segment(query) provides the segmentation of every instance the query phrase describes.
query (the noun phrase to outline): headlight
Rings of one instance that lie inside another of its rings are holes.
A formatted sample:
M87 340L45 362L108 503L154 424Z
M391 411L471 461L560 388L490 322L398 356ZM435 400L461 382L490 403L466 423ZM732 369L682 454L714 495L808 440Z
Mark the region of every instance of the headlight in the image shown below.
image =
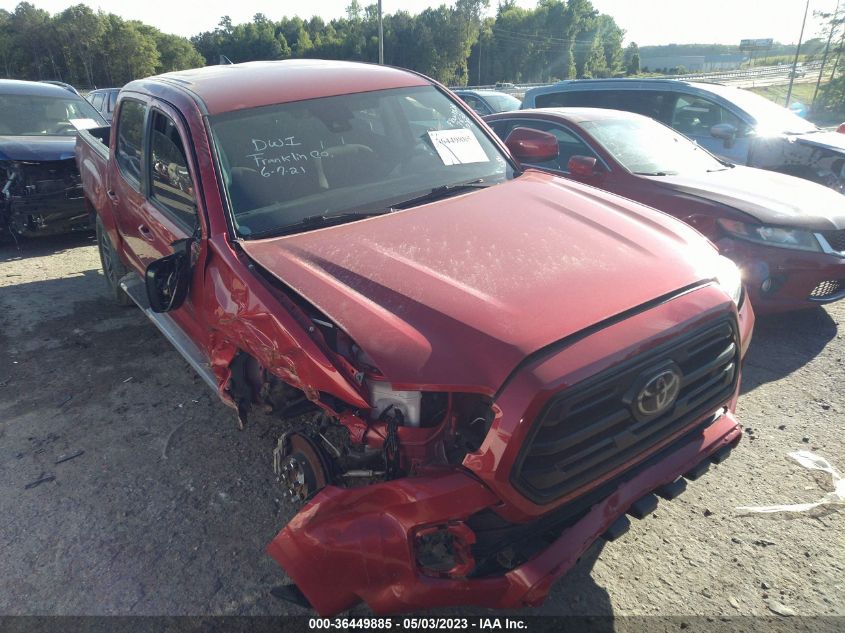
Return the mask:
M726 219L718 219L718 225L731 236L754 242L778 247L809 251L821 252L821 248L813 233L808 231L761 225L754 225Z
M742 281L740 272L737 266L730 260L723 256L717 256L717 262L716 279L721 287L731 298L735 304L739 305L740 300L742 293Z

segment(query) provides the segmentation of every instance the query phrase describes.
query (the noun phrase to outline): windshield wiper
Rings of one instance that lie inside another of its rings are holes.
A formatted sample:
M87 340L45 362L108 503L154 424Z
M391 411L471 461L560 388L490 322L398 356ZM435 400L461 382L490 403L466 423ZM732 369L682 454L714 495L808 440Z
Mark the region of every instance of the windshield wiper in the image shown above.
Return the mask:
M632 172L637 175L654 176L665 176L669 175L667 172L659 171L655 172Z
M402 201L393 205L394 209L404 209L421 204L449 197L471 189L486 188L493 184L487 182L482 178L471 181L435 187L425 194Z
M311 229L333 226L366 218L390 213L394 209L383 209L374 211L358 212L347 212L330 215L323 214L308 216L290 224L260 232L241 233L241 236L250 239L257 239L280 236Z

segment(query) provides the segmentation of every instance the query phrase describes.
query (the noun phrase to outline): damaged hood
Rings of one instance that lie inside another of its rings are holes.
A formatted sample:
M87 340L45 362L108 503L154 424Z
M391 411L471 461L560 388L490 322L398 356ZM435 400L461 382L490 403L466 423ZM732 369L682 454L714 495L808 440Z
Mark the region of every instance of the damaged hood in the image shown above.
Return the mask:
M845 134L834 132L826 131L824 132L815 132L810 134L792 135L786 137L797 143L834 151L845 154Z
M676 192L709 200L746 213L761 223L819 231L835 230L845 228L845 196L832 189L808 180L757 168L736 166L732 168L709 173L646 177L657 185Z
M76 135L68 136L42 136L0 136L0 160L29 161L55 161L73 158L75 154Z
M605 319L714 275L715 249L694 230L664 214L600 190L530 170L522 176L502 184L403 211L290 236L241 242L244 251L259 265L318 307L356 341L394 385L493 393L526 355Z

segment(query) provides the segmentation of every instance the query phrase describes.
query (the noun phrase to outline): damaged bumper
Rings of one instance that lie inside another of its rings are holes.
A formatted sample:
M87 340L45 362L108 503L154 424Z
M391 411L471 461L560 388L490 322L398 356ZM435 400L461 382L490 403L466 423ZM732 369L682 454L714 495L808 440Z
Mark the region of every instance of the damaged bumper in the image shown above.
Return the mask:
M425 477L388 482L361 489L344 490L332 487L324 489L278 534L268 547L269 554L281 565L320 615L333 615L363 601L378 615L435 607L473 605L490 608L512 608L542 604L555 581L573 567L583 553L642 497L672 482L685 473L699 470L709 457L719 460L741 438L741 431L732 413L724 411L699 431L684 437L681 445L673 445L667 457L653 459L615 483L605 497L562 526L556 539L530 560L501 575L482 577L473 576L473 518L497 505L499 499L469 473L452 471ZM450 570L429 570L420 542L434 530L451 533L451 554L462 577L448 577ZM456 500L460 500L460 512L456 512Z
M37 162L0 161L0 177L3 183L0 189L0 232L26 236L56 234L81 229L91 229L91 217L86 205L79 175L73 159Z
M468 605L492 608L512 608L541 604L556 580L568 572L594 541L607 532L617 533L626 513L642 514L643 498L655 490L669 498L665 488L687 473L694 479L711 459L719 462L742 435L733 413L739 393L738 367L750 341L755 316L747 300L733 316L720 307L701 313L704 306L717 306L723 295L711 286L679 297L600 330L520 370L496 398L498 414L481 449L466 456L461 467L430 468L416 476L353 489L323 488L268 545L268 553L278 562L317 612L327 617L363 601L378 615L427 608ZM679 369L682 386L670 417L604 424L626 393L669 363ZM598 420L593 420L582 395L607 394L605 381L613 380L613 399L602 398ZM571 425L559 421L558 413L574 396L579 404ZM532 462L541 468L523 469L520 459L528 451L544 455ZM553 431L553 438L528 433L539 428ZM631 433L650 438L644 449ZM627 351L618 341L632 343ZM608 349L619 353L608 358Z
M769 314L805 308L811 308L845 298L845 251L834 251L824 234L816 234L823 239L827 252L808 252L762 246L738 240L724 239L719 242L719 248L726 256L735 261L741 270L749 297L757 314ZM832 242L836 238L843 243L833 242L838 248L845 244L845 231L832 231L827 234Z

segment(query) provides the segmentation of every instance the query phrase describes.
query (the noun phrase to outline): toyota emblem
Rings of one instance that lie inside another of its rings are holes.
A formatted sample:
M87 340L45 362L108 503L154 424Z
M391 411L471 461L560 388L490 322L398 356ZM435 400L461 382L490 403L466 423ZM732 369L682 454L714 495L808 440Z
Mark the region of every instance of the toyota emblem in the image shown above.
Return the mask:
M652 377L639 392L636 398L636 407L639 414L644 417L653 417L663 413L672 407L679 393L681 385L681 376L673 369L667 369Z

